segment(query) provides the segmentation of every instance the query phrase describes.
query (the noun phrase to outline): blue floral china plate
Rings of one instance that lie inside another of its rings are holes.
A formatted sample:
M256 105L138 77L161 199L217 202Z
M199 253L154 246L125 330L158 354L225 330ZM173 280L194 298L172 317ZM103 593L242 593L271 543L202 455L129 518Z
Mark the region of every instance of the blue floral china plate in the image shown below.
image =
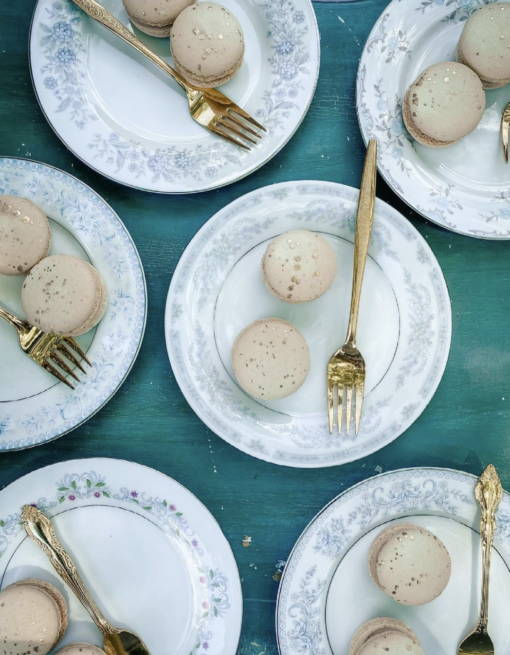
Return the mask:
M20 523L20 513L23 504L33 504L50 516L60 539L75 561L86 585L108 618L114 625L132 630L143 639L152 655L236 655L242 620L242 592L236 563L231 549L214 517L196 497L174 480L156 471L134 463L111 459L92 458L65 462L40 469L14 482L0 492L0 589L26 578L37 578L54 584L64 595L69 608L69 626L61 646L79 641L103 646L102 636L83 607L56 573L45 554L27 537Z
M346 332L350 304L355 220L359 191L339 184L303 181L273 185L248 194L222 209L199 231L182 256L172 280L167 301L165 328L168 352L175 377L191 407L206 424L222 438L248 454L278 464L299 467L327 467L362 458L390 443L407 429L423 411L438 387L447 362L451 336L451 313L449 295L439 264L425 241L403 216L386 204L378 201L361 303L358 342L368 367L363 417L359 435L330 434L327 422L326 368L328 359L342 343ZM303 386L287 399L265 402L252 399L237 385L232 372L230 352L236 336L252 321L270 317L283 318L296 326L307 341L311 355L311 370ZM321 233L335 249L339 269L331 289L316 301L297 305L279 301L267 291L261 275L261 261L268 244L277 234L296 229L306 229Z
M504 162L500 136L501 115L509 99L509 87L486 92L486 110L477 129L455 145L440 149L428 148L416 142L406 130L402 117L402 101L408 87L426 67L438 62L455 60L456 47L466 20L480 7L493 0L393 0L381 15L367 41L360 63L357 82L357 110L364 141L376 136L379 142L379 170L392 189L417 212L446 229L469 236L490 239L510 239L510 181L509 168Z
M276 615L277 638L280 655L346 655L355 632L366 621L379 617L391 617L405 622L416 632L425 653L444 655L456 653L460 641L477 621L481 594L481 552L479 530L480 514L473 492L477 479L470 474L446 469L416 468L385 473L365 481L344 492L319 512L298 540L287 562L280 584ZM414 524L429 531L443 541L452 559L451 578L444 592L429 604L418 607L398 605L371 581L368 564L370 546L378 534L389 525L402 522ZM510 597L510 496L506 491L497 516L497 531L491 579L491 606L489 629L497 653L508 653L510 646L507 616Z
M141 345L146 324L147 296L143 268L135 246L123 223L109 205L85 184L64 172L43 164L23 159L0 158L0 194L18 195L29 199L44 211L49 218L52 232L51 254L71 254L90 262L99 270L108 287L109 299L105 315L96 328L76 339L94 366L84 375L78 372L82 380L73 391L38 366L21 351L16 331L6 321L0 320L0 451L24 449L56 439L82 424L103 407L118 390L131 370ZM0 300L18 316L22 316L21 293L24 276L0 276Z
M236 76L221 89L267 128L267 132L259 145L246 152L203 129L190 118L185 96L178 86L148 60L85 14L70 0L37 0L30 37L30 59L33 82L40 105L49 123L68 148L89 166L115 181L143 190L165 193L193 193L221 187L247 176L270 160L292 137L306 114L314 94L319 72L320 50L318 29L311 0L226 0L224 4L239 18L245 34L246 48L244 63ZM144 35L135 28L136 35L160 56L171 62L169 41ZM124 24L131 25L121 0L102 0L102 4Z

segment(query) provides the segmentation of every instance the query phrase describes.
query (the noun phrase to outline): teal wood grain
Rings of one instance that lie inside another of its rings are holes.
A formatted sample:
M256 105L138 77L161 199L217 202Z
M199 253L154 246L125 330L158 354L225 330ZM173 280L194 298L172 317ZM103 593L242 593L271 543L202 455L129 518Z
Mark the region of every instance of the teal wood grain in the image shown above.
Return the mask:
M0 455L0 482L2 486L37 468L66 459L97 456L124 458L157 468L185 485L209 507L232 544L243 583L246 610L239 655L274 655L277 651L274 628L274 613L278 584L273 579L277 562L286 559L298 535L322 506L344 489L382 470L425 465L457 468L478 474L489 461L498 466L504 485L510 489L510 263L510 243L481 241L446 232L415 215L379 180L378 195L400 210L421 232L437 255L450 289L453 312L453 341L449 364L438 391L425 413L401 438L373 456L349 465L320 471L282 468L247 457L215 436L196 417L184 399L174 379L166 355L163 326L165 301L171 275L184 248L203 223L225 204L258 187L280 181L312 178L358 185L365 151L358 128L355 109L355 76L362 47L374 23L385 6L386 0L315 4L322 38L322 67L317 93L309 114L293 140L272 162L250 177L224 189L205 194L180 197L150 194L121 187L93 172L71 155L46 123L35 98L29 75L27 41L34 0L0 1L0 155L25 156L62 168L88 183L106 199L120 215L135 240L145 268L149 294L149 316L144 345L130 377L113 400L84 426L58 441L27 451ZM241 546L245 534L254 540L248 549Z

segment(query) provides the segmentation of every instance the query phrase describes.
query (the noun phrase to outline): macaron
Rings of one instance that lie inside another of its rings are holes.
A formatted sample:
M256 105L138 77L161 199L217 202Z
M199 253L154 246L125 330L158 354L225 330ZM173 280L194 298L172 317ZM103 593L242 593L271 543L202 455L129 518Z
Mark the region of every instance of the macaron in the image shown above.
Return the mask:
M204 1L184 9L175 21L171 31L171 51L176 69L193 85L202 88L211 88L224 84L232 78L242 65L245 49L245 42L241 25L230 9L216 3Z
M92 329L101 319L106 309L108 296L107 288L99 272L87 262L79 258L68 255L54 255L44 259L31 270L22 287L21 300L26 317L30 323L43 331L63 336L78 336Z
M18 275L28 272L35 264L48 255L51 244L51 232L49 223L45 214L35 205L30 200L10 195L0 195L0 274L9 275Z
M299 389L304 382L310 369L310 357L308 345L297 328L284 320L275 317L256 321L244 329L238 336L232 348L232 366L235 377L241 387L253 397L266 400L275 400L287 397Z
M481 78L484 89L493 89L505 86L510 82L510 4L502 2L496 2L483 6L473 13L465 23L457 49L457 60L472 69Z
M94 645L82 642L76 642L68 645L57 651L59 655L105 655L105 652L100 648Z
M0 644L5 655L23 655L35 653L39 655L46 655L60 642L67 628L68 622L68 612L66 603L61 593L52 585L44 581L29 579L10 585L0 593Z
M443 62L431 66L423 71L408 89L403 102L403 116L406 127L415 140L424 145L435 148L442 148L456 143L474 130L482 119L485 108L485 95L480 78L472 70L460 63L454 62Z
M410 627L398 620L390 618L377 618L362 625L355 634L350 645L349 655L425 655L417 637Z
M193 4L195 0L123 0L124 7L133 25L146 34L156 37L169 37L171 27L178 15L186 8Z
M262 261L262 273L264 282L269 291L277 298L289 303L302 303L314 300L322 295L332 286L337 270L337 263L335 254L331 246L321 235L305 230L296 230L282 234L274 239L267 248Z
M415 606L427 604L439 596L447 587L451 573L451 558L445 546L439 538L421 527L409 524L398 524L389 527L381 532L373 542L369 555L369 566L370 574L375 584L391 598L402 605Z

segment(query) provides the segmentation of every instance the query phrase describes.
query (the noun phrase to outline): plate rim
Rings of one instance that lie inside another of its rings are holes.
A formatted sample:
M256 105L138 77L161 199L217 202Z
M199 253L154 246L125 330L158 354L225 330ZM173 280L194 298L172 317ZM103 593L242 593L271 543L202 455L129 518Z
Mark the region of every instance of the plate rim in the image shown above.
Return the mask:
M106 173L84 159L66 142L56 129L45 110L38 92L33 73L32 54L32 37L37 9L43 0L37 0L34 6L28 34L28 58L30 78L35 96L40 109L47 123L55 134L70 153L90 169L109 180L125 187L148 193L173 196L178 195L189 195L197 193L204 193L220 189L242 180L259 170L268 163L284 149L296 134L308 113L315 96L320 75L321 61L321 40L317 17L312 0L303 0L309 4L312 18L312 27L317 47L317 65L314 79L313 79L309 95L304 104L303 110L296 124L294 129L268 157L257 164L250 167L246 170L242 170L241 174L217 184L203 188L190 190L170 191L150 189L121 181Z
M184 257L187 252L192 250L201 237L202 233L213 220L250 198L268 189L274 190L293 185L322 185L326 187L339 187L360 192L354 187L336 182L313 180L291 180L263 186L242 195L221 208L210 217L197 232L184 250L176 266L170 283L165 306L164 320L165 340L168 358L176 381L187 403L199 419L218 437L245 454L278 466L284 466L290 468L313 469L330 468L334 466L341 466L361 458L349 458L341 462L329 461L318 464L313 462L277 461L268 454L251 452L244 448L244 444L238 444L218 433L217 429L201 409L197 411L185 384L181 373L174 364L170 340L171 326L171 305L178 276L184 264ZM433 398L442 380L450 358L453 327L453 320L450 295L448 285L443 271L435 254L428 243L414 225L402 214L388 203L376 197L376 202L383 205L406 221L408 228L418 236L420 240L430 251L436 263L445 287L446 294L449 330L447 336L446 355L432 395L423 406L420 412L405 430L393 437L388 442L365 453L362 458L379 451L393 442L408 430L424 412Z
M275 627L277 646L279 655L283 654L280 646L279 615L281 599L283 592L283 582L295 552L308 532L316 521L336 502L349 492L351 492L369 482L391 476L409 472L421 472L432 471L459 474L463 475L476 481L480 476L461 470L448 467L440 467L428 466L418 467L406 467L387 471L371 476L356 483L340 493L320 509L308 523L297 539L288 556L286 562L280 581L276 600L275 619ZM504 491L504 495L510 498L510 492Z
M401 200L420 217L434 224L446 231L465 237L488 241L506 241L510 240L510 230L507 235L501 236L495 235L484 235L463 231L457 227L455 228L440 222L431 215L416 207L410 203L403 191L399 191L393 183L390 175L379 164L381 153L378 158L378 169L379 173L395 195ZM360 110L360 100L359 93L362 70L368 51L368 47L371 41L371 37L375 34L383 19L385 14L395 6L400 4L401 0L391 0L378 17L366 40L358 65L355 84L355 95L356 113L359 127L365 147L367 146L370 137L365 131L362 120ZM491 2L498 0L489 0Z
M124 375L115 390L89 415L81 420L73 427L40 443L34 443L24 446L12 448L7 448L1 452L17 452L35 448L52 442L72 432L83 425L104 408L117 393L124 384L131 372L134 365L137 360L144 340L148 315L148 291L144 268L136 245L129 231L117 213L103 197L89 185L73 175L64 170L52 165L37 160L24 157L14 156L6 156L0 154L0 162L4 160L9 160L22 161L36 164L43 167L51 169L61 174L70 178L84 187L97 197L108 208L124 230L131 243L139 263L144 290L144 316L142 329L136 351Z
M122 458L106 457L83 457L55 462L38 468L27 473L13 480L7 485L0 490L0 504L2 493L8 490L14 485L37 473L65 465L71 465L76 463L82 465L88 462L104 462L108 465L111 461L125 466L125 464L139 468L161 477L171 484L174 483L183 491L189 495L190 499L204 509L218 530L223 539L226 546L226 552L232 559L236 575L234 580L240 599L240 605L239 610L240 614L237 638L235 639L236 645L232 655L236 655L239 645L242 631L244 612L244 598L239 568L232 547L219 522L209 508L199 499L197 495L177 480L169 475L149 466L145 464Z

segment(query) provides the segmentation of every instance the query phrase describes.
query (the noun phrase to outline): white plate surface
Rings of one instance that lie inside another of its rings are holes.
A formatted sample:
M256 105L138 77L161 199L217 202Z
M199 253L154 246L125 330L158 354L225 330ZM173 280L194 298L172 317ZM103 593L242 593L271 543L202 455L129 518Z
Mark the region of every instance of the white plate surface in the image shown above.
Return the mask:
M429 247L409 222L389 206L378 201L361 305L358 342L367 362L367 390L360 436L329 434L326 412L326 367L328 359L341 344L346 331L351 294L354 229L358 191L346 186L319 182L283 183L252 192L223 209L201 229L184 253L174 275L167 300L166 321L167 344L173 371L184 395L202 420L217 434L245 452L275 463L301 467L318 467L339 464L366 456L396 438L419 416L437 388L447 361L451 335L451 312L447 289L439 265ZM305 384L294 395L278 401L258 402L243 392L234 380L229 354L237 334L252 321L275 316L292 322L303 334L311 350L312 367ZM322 233L335 250L339 269L332 289L313 303L294 305L278 301L268 292L262 280L260 264L267 245L276 235L294 229L308 229Z
M62 643L87 642L102 646L101 635L83 607L57 575L43 552L27 538L20 524L20 511L23 504L34 503L52 518L58 536L75 561L84 581L108 619L115 625L131 629L141 636L152 655L235 655L238 643L242 616L242 597L237 567L230 547L213 517L197 498L175 481L151 469L123 461L97 458L64 462L39 470L20 479L0 492L0 588L31 576L46 580L61 589L69 606L69 627Z
M487 92L486 110L479 126L463 140L451 147L439 149L428 148L414 141L405 128L402 117L402 101L408 87L426 67L438 62L455 60L455 50L466 20L476 9L493 0L394 0L379 18L367 42L359 67L357 86L357 107L361 130L365 141L375 136L379 142L379 170L388 183L401 198L425 217L447 229L473 237L492 239L510 239L510 168L504 164L500 139L500 123L503 109L510 100L510 87Z
M5 320L0 320L0 450L21 449L50 441L72 430L96 413L115 393L126 378L135 360L142 342L146 322L147 300L144 272L135 246L122 222L109 205L87 186L72 176L46 165L21 159L0 158L0 194L11 194L28 198L45 212L50 221L52 232L51 254L72 254L92 263L104 277L109 293L109 301L104 317L95 329L77 339L93 365L73 391L38 366L21 351L16 331ZM25 276L0 276L0 300L18 316L24 317L21 305L21 289Z
M481 552L479 534L479 512L474 495L475 477L465 473L440 469L412 469L388 473L361 483L338 497L320 512L303 533L291 554L282 578L277 607L277 634L280 655L345 655L354 634L360 625L373 618L388 616L404 621L416 632L426 653L449 655L455 652L461 639L477 621L481 586ZM404 607L391 600L372 582L368 568L368 551L377 534L390 523L409 522L424 527L443 540L452 558L452 574L448 587L438 599L422 607ZM507 653L510 647L510 636L507 629L507 610L510 600L510 496L506 491L498 513L498 527L491 579L491 614L489 628L497 653Z
M36 94L47 119L65 144L88 165L118 182L141 189L166 193L189 193L221 187L248 175L272 158L291 138L306 114L314 93L319 71L319 35L311 0L226 0L225 4L241 21L246 37L246 56L240 71L222 90L269 129L261 143L248 153L201 128L189 116L186 98L178 86L147 59L83 13L69 0L39 0L35 9L30 40L30 62ZM159 55L171 62L169 40L150 37L136 30L136 34ZM103 0L103 5L127 26L131 24L120 0Z

